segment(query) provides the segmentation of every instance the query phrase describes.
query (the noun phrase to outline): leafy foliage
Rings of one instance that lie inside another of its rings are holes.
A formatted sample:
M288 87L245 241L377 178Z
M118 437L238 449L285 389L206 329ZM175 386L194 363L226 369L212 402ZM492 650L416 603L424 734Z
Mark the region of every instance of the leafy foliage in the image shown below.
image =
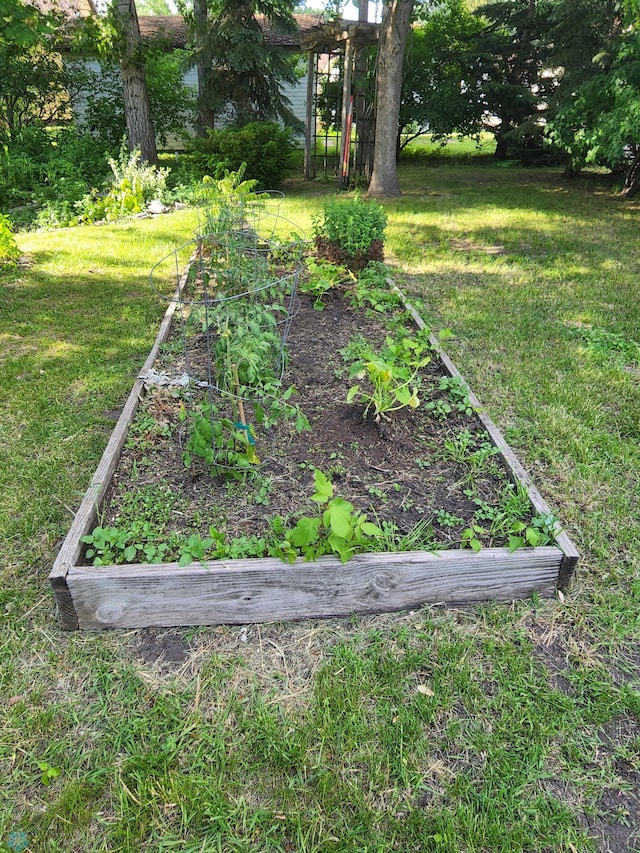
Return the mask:
M195 30L197 55L211 57L213 61L205 68L206 82L199 96L215 116L231 112L238 127L257 121L281 121L286 125L294 127L299 125L282 90L282 83L293 83L297 81L296 60L281 47L267 43L262 29L256 18L257 11L280 33L291 33L294 28L293 14L294 0L261 0L260 4L249 0L210 0L207 6L207 16L204 32L200 31L197 21L189 14ZM267 182L266 186L275 187L277 183ZM237 168L237 162L226 168ZM254 176L250 163L250 175Z
M129 152L124 146L118 159L108 158L113 178L105 184L108 188L106 193L93 190L75 201L64 199L57 202L49 200L39 213L36 221L42 227L58 227L106 220L111 221L141 212L151 200L162 198L166 188L167 169L158 169L142 162L139 151Z
M299 554L307 560L314 560L326 553L336 554L344 564L356 552L367 549L367 545L381 540L383 534L381 528L367 520L367 515L357 509L349 502L338 496L334 496L333 484L323 472L317 469L314 472L315 491L311 499L324 509L319 517L301 517L293 529L287 531L284 540L276 545L275 550L285 561L292 562Z
M575 16L577 3L563 0L556 10L552 32L558 40L554 55L555 60L566 65L564 76L558 91L548 129L548 138L567 153L571 169L576 171L587 165L603 165L615 170L628 170L626 191L631 194L640 187L637 156L640 149L640 63L637 58L640 40L636 19L629 4L627 9L612 1L596 4L584 2L580 6L580 16ZM576 38L582 34L585 40Z
M255 446L255 434L251 426L220 415L216 407L211 404L204 404L192 412L190 432L184 456L185 466L190 466L194 456L201 458L211 469L212 475L217 476L228 474L237 479L260 462Z
M402 90L399 119L400 147L405 147L412 139L428 130L436 139L445 138L453 133L474 135L479 130L483 106L465 81L469 80L468 61L477 38L483 27L482 19L471 13L465 0L447 0L429 11L409 33L404 58Z
M193 90L184 84L184 68L187 58L187 51L174 50L169 53L155 46L145 52L145 71L154 129L160 144L166 144L170 134L183 135L186 127L193 122L195 106ZM89 133L101 143L104 149L114 155L119 149L126 130L121 78L117 66L109 56L101 59L99 73L83 67L79 62L74 64L74 73L81 73L84 77L80 92L82 103L77 119L79 128Z
M342 263L351 269L359 269L364 266L371 260L381 260L384 235L387 220L385 210L377 201L366 201L358 196L350 199L330 198L324 205L323 212L313 219L313 233L319 255L336 261L336 249ZM377 245L379 251L371 253Z
M288 175L291 169L292 139L290 131L273 123L253 121L240 128L235 127L209 131L208 137L192 139L191 158L197 172L201 175L209 175L216 179L222 179L226 172L239 170L244 162L248 179L256 180L261 189L276 189Z
M12 265L18 260L20 253L14 237L11 222L7 216L0 214L0 267Z
M2 0L0 11L0 141L6 142L15 138L23 128L31 124L45 125L64 116L68 108L68 89L71 82L65 71L58 49L59 45L56 34L61 21L59 14L44 14L35 7L17 0Z
M358 384L351 387L347 395L347 402L359 400L365 403L364 418L372 409L376 423L392 412L406 407L415 408L420 405L418 390L420 382L419 371L430 362L430 344L416 337L402 337L395 339L387 337L385 345L380 353L376 353L366 345L360 357L351 365L349 377L368 381L365 386Z

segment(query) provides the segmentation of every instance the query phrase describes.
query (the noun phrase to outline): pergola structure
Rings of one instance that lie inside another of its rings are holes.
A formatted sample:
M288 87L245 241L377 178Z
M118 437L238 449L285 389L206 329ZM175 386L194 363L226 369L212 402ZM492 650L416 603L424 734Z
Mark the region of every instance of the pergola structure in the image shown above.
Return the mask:
M366 21L367 2L359 2L360 20L353 22L340 19L324 22L301 34L301 46L308 54L304 172L306 179L316 177L318 157L322 163L322 171L326 177L333 163L341 189L349 186L354 175L368 180L372 169L375 126L373 104L368 102L362 88L355 85L359 77L364 77L367 70L366 49L377 42L380 25ZM318 113L318 100L323 78L328 82L334 74L338 80L341 71L342 81L342 106L340 132L336 141L330 140L326 128L322 135ZM324 142L319 145L321 136Z

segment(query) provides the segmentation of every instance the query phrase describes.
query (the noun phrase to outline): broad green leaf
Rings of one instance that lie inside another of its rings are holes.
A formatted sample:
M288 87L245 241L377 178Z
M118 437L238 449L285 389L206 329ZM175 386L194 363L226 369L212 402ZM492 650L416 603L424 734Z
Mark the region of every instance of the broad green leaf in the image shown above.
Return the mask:
M320 518L314 518L304 517L299 520L294 528L288 535L288 539L294 547L305 548L317 542L320 525Z
M353 505L339 497L332 500L325 511L323 518L324 526L338 536L347 539L351 538L353 529Z
M350 388L347 394L346 402L351 403L353 400L358 394L360 390L360 385L355 385Z
M531 527L527 527L525 533L525 537L528 544L532 547L537 547L542 540L542 536L540 532Z
M524 547L525 541L523 537L515 536L511 535L513 536L509 536L509 551L512 553L520 548Z
M333 496L333 486L330 480L323 472L318 469L315 469L314 474L314 479L316 491L311 497L311 499L318 503L323 504L330 500Z
M360 528L365 535L369 537L376 538L382 537L383 534L381 528L374 524L373 522L366 522L362 523Z

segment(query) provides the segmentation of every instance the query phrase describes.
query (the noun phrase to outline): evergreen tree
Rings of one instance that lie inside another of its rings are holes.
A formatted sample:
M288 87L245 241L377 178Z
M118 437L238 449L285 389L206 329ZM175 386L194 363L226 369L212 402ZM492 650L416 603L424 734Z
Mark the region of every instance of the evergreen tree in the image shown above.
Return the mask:
M195 0L192 23L199 80L198 108L200 133L213 125L216 118L227 112L236 124L243 124L258 120L280 120L289 125L298 124L282 91L282 83L296 83L297 77L293 58L282 48L267 42L257 15L262 15L266 25L283 34L291 33L296 29L293 14L296 0Z

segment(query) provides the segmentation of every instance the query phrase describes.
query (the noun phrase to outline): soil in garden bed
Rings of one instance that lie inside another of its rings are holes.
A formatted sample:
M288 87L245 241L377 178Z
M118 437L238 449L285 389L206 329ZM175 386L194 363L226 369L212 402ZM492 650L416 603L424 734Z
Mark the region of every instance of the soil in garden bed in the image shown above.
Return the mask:
M133 518L143 519L167 538L178 532L183 539L194 532L206 537L210 524L231 538L269 535L274 515L291 520L291 527L300 515L318 515L318 506L309 499L314 490L313 468L320 468L333 482L335 493L369 515L371 521L394 523L400 533L408 533L426 519L429 528L416 547L459 547L462 531L474 523L484 528L483 545L505 545L505 535L489 533L492 520L515 490L500 457L492 453L479 419L456 409L438 418L423 405L396 411L379 430L370 415L364 419L362 403L346 403L347 393L354 380L349 378L349 366L339 353L357 335L363 335L372 345L381 346L388 332L380 315L352 307L343 293L326 298L323 311L314 307L313 297L298 294L287 346L286 385L296 386L293 401L308 418L312 430L298 433L291 422L280 422L260 435L256 447L261 462L254 473L240 479L211 475L210 467L197 458L186 468L183 457L188 437L189 418L181 419L180 412L190 407L190 400L160 387L150 389L136 417L110 488L101 519L102 525L128 525ZM435 356L423 371L422 402L448 398L438 387L442 369ZM179 330L167 344L157 369L176 374L185 368L181 355Z

